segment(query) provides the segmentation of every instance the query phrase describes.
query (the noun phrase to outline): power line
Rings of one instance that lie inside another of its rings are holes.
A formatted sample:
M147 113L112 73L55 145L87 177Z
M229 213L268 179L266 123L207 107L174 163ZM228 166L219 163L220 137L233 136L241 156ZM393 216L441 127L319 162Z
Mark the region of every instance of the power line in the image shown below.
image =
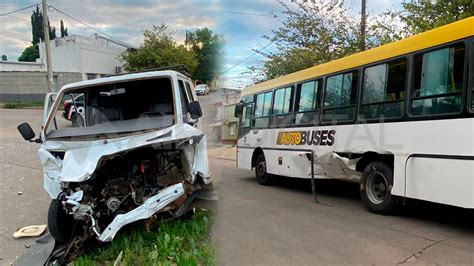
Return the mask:
M271 15L259 13L252 13L236 11L223 10L219 10L220 12L229 13L245 15L258 16L263 17L267 17L276 18L279 16L275 15Z
M273 41L264 46L259 50L255 51L250 55L244 59L240 61L236 64L230 67L221 73L221 75L225 74L226 73L234 68L248 60L257 54L257 53L275 43L277 41Z
M29 6L28 6L20 9L9 12L2 14L0 14L0 16L4 16L8 15L28 9L32 7L38 6L38 4L34 4Z
M51 12L53 11L57 11L62 14L75 21L80 23L93 30L107 37L116 42L129 47L131 48L135 48L134 46L119 40L100 30L78 19L62 11L55 7L51 6L48 7L51 8Z

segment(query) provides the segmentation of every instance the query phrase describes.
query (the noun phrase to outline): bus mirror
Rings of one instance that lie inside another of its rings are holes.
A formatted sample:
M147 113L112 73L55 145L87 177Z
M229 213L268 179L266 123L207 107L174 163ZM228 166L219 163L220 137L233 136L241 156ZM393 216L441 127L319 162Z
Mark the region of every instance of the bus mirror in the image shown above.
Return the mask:
M234 115L234 117L239 117L241 116L243 111L243 106L239 104L235 106Z

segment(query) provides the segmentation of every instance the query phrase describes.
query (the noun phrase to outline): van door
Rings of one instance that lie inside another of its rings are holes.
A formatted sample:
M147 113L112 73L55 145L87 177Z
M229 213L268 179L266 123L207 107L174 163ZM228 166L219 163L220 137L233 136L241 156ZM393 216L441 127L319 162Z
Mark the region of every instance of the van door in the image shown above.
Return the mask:
M44 125L48 116L52 106L56 100L57 94L58 93L47 93L45 97L43 112L42 125Z

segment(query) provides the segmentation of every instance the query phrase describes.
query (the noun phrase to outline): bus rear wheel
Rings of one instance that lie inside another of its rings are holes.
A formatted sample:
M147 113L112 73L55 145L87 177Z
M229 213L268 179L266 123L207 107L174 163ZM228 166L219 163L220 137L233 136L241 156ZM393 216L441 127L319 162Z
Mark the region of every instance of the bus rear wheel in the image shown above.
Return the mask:
M265 157L263 154L259 154L256 160L255 167L255 173L258 183L262 185L271 185L273 180L272 179L272 175L268 173L267 172Z
M360 194L363 202L370 212L381 214L387 214L392 211L396 203L396 197L391 194L391 190L393 185L393 170L384 162L375 161L368 164L362 173L360 184Z

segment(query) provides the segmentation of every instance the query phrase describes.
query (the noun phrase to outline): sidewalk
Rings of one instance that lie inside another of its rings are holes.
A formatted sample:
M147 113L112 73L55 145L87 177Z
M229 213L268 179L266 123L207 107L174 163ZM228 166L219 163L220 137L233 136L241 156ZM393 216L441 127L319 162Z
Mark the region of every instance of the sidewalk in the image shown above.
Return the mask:
M211 159L212 158L235 161L236 159L236 147L232 146L224 145L221 145L217 146L209 146L208 151L208 155Z

